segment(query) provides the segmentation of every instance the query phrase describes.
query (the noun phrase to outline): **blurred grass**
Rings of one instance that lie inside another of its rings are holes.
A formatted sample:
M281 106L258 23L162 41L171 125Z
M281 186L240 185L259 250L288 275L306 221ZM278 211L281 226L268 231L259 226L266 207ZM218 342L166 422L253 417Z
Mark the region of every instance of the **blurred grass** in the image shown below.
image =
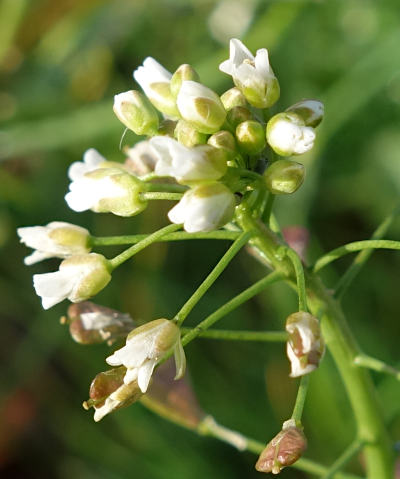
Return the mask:
M135 87L130 73L150 54L171 70L186 61L196 66L204 83L220 92L229 87L229 79L217 70L218 63L227 57L227 47L212 38L206 23L217 2L209 0L174 1L38 0L0 0L0 283L0 313L2 328L1 369L0 470L4 478L37 477L121 478L256 477L253 455L239 453L216 441L197 437L154 416L139 405L123 410L97 424L80 406L93 376L105 367L106 346L90 348L74 344L57 321L65 311L64 304L44 313L31 287L31 272L45 272L56 268L56 261L26 269L21 261L27 250L16 242L15 227L23 225L44 224L54 219L69 221L89 227L94 234L121 234L150 231L164 224L167 205L153 205L141 216L131 220L92 214L77 215L67 209L63 199L67 186L66 168L92 146L114 161L123 159L118 147L123 129L111 110L113 94ZM367 238L400 196L400 68L397 0L310 1L249 2L254 20L242 37L251 50L270 48L271 62L282 86L281 109L304 97L318 97L326 103L326 117L319 130L316 147L304 160L307 166L307 183L296 195L278 201L278 215L283 225L302 224L312 231L310 258L346 242ZM188 347L188 360L195 388L203 408L224 424L267 442L290 413L297 383L287 377L288 367L282 346L276 345L222 343L201 339ZM226 243L190 243L153 246L115 273L111 284L95 300L144 320L173 315L226 249ZM343 302L352 326L365 350L393 364L398 363L398 279L399 257L393 252L377 252ZM328 354L318 372L313 375L304 424L310 441L307 455L329 464L353 437L353 418L334 366ZM276 285L223 320L221 327L251 329L278 329L295 306L295 297L281 285ZM190 326L264 274L262 268L244 254L233 263L189 318ZM376 376L393 437L400 437L399 386L393 379ZM325 278L332 286L351 259L345 259L326 270ZM399 238L400 225L397 220L387 237ZM284 470L287 478L307 477L298 471ZM137 141L133 135L126 135L123 144Z

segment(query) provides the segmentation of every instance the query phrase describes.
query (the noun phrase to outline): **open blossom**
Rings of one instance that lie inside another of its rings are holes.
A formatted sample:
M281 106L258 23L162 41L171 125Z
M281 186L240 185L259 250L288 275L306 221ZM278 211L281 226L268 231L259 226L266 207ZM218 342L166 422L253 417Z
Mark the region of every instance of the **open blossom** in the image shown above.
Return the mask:
M173 176L179 183L188 184L192 182L216 180L222 177L225 173L227 169L227 164L225 156L223 152L209 145L200 145L195 147L189 148L169 137L157 136L150 139L150 144L159 156L155 168L155 173L160 176Z
M133 75L137 83L139 84L150 101L160 112L172 117L178 117L179 115L176 106L175 99L171 92L170 85L172 74L153 58L148 56L143 62L143 65L138 67L134 72Z
M140 194L143 188L143 184L139 179L123 170L116 168L101 168L89 172L71 182L70 187L70 192L64 197L69 207L75 211L80 212L90 209L95 212L109 212L121 216L132 216L141 212L146 208L147 202L141 198Z
M89 243L90 235L88 230L76 225L64 222L52 222L45 226L22 227L17 229L17 233L21 239L21 242L34 249L35 251L24 259L25 264L31 265L45 259L54 257L65 258L72 255L89 253L91 249Z
M222 227L232 219L236 204L234 195L226 186L221 183L215 182L196 186L185 193L177 205L176 205L169 211L168 216L171 222L178 224L184 224L184 230L190 233L211 231Z
M239 39L232 39L230 42L230 58L219 65L219 69L223 72L231 75L235 84L242 92L250 104L258 108L266 108L271 106L278 100L280 93L279 83L269 63L268 51L265 49L258 50L255 57Z
M58 303L68 298L71 302L77 302L85 300L94 295L106 286L111 279L110 268L109 263L104 256L94 253L78 255L71 256L60 263L59 271L50 273L40 274L33 275L33 281L36 292L42 299L42 304L44 309L48 309Z
M185 371L186 361L180 338L180 331L174 322L161 318L145 324L133 330L128 336L124 347L116 351L106 359L107 363L113 366L124 365L127 369L124 379L124 383L128 384L136 380L142 393L146 392L154 369L159 360L167 353L173 350L174 352L176 367L176 379L182 377Z

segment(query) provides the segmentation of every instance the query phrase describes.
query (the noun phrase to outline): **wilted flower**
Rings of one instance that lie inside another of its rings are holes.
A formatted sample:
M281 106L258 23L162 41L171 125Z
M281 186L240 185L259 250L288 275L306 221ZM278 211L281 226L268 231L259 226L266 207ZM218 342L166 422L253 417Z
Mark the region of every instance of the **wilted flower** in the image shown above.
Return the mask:
M179 203L172 208L168 214L170 221L177 224L184 224L184 229L190 233L211 231L222 227L232 219L236 204L234 195L226 186L221 183L215 182L196 186L185 193Z
M269 63L268 51L265 49L258 50L255 57L239 39L232 39L230 42L230 58L219 65L219 69L223 72L231 75L235 84L242 92L250 104L258 108L266 108L271 106L278 100L280 93L279 84Z
M226 116L226 112L218 95L213 91L200 83L193 81L184 81L179 91L177 99L177 106L182 118L191 124L195 128L202 133L210 134L218 131L225 121Z
M37 274L33 276L34 287L38 295L42 297L42 304L44 309L47 309L67 298L73 302L77 302L85 300L94 295L106 286L111 279L110 268L109 263L104 256L94 253L89 254L75 255L66 259L60 264L59 271L50 273L41 274Z
M51 257L65 258L72 255L89 253L91 249L90 244L90 234L88 230L76 225L64 222L52 222L45 226L22 227L16 230L21 239L21 242L36 250L24 259L25 264L30 265Z
M289 466L297 461L305 450L307 446L307 441L302 429L296 426L295 420L289 420L284 423L282 429L267 445L259 457L255 467L260 472L278 474L284 467Z
M291 364L291 377L298 377L309 373L317 368L325 350L325 345L321 334L320 325L318 319L306 312L300 311L290 315L286 321L286 329L289 334L289 338L287 344L287 354Z
M179 115L176 106L175 99L172 94L170 88L170 83L172 74L154 59L151 57L147 57L144 61L142 66L138 67L138 69L134 71L133 76L153 105L161 112L172 117L178 117Z
M172 138L157 136L150 139L150 144L157 153L159 158L156 164L155 173L160 176L173 176L179 183L188 184L195 182L214 180L221 178L225 174L227 167L226 156L223 151L215 148L209 145L202 145L191 148L188 148Z
M110 308L98 305L89 301L85 301L69 305L67 314L69 321L69 328L72 338L77 342L83 344L91 344L105 342L110 344L118 338L125 338L131 330L135 328L135 323L129 315Z
M90 209L95 212L109 212L121 216L132 216L141 212L146 208L147 202L140 197L140 193L144 190L143 182L123 170L116 168L101 168L87 173L82 177L75 180L70 184L70 192L64 197L69 207L75 211L80 212Z
M142 392L146 392L154 369L156 365L164 355L173 350L174 352L176 367L176 380L183 376L185 370L186 360L180 337L180 330L174 322L161 318L145 324L133 330L128 336L124 347L116 351L106 359L107 363L113 366L124 365L127 369L124 379L124 383L128 384L136 380Z
M289 112L284 112L274 116L268 121L266 132L268 143L277 154L284 156L297 155L302 154L308 151L314 146L315 134L313 127L306 126L302 118L297 114Z

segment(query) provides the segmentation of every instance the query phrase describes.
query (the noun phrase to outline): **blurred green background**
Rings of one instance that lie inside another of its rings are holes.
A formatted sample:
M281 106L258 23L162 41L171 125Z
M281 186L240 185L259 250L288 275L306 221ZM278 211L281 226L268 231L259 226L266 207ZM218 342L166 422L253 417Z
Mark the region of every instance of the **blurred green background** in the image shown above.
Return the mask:
M256 458L211 439L201 438L160 418L138 404L113 414L96 425L80 403L87 398L90 381L105 365L108 346L79 346L58 321L68 306L64 303L44 312L32 288L32 274L56 270L57 260L25 268L23 258L29 251L18 243L15 228L61 220L85 226L96 236L152 231L166 224L167 204L152 205L140 216L130 219L90 213L77 214L69 210L63 198L68 186L66 168L92 146L112 161L124 160L118 145L124 129L112 112L113 94L135 88L131 73L150 54L172 72L185 61L196 67L204 83L221 93L230 86L230 78L218 71L218 63L228 56L228 38L239 36L252 51L266 46L281 87L281 109L303 98L317 98L325 102L326 112L314 150L303 158L308 170L307 182L296 195L277 201L277 214L282 226L301 225L311 230L310 262L323 252L347 242L367 238L398 201L400 186L400 6L398 0L289 1L129 0L0 0L0 338L0 475L5 478L40 478L78 479L250 478L262 476L253 469ZM186 348L193 387L203 408L221 423L264 442L270 440L291 413L298 381L288 378L289 367L281 344L222 342L199 339ZM196 242L154 245L116 271L109 286L94 301L121 310L142 321L173 315L227 248L226 242ZM351 326L366 352L399 366L399 254L381 251L375 254L343 301ZM354 437L354 424L349 405L329 353L313 376L303 424L310 443L306 456L329 465ZM278 284L222 320L220 327L261 330L282 329L285 317L297 307L294 294ZM191 315L187 323L192 325L266 273L256 261L242 252ZM393 439L400 438L400 386L393 378L374 375ZM351 260L347 257L325 271L324 278L332 287ZM305 478L310 476L294 470L284 470L283 478ZM399 239L400 225L397 220L386 237ZM137 141L133 134L126 134L123 145ZM108 248L104 253L111 256L121 249ZM352 471L362 473L357 459Z

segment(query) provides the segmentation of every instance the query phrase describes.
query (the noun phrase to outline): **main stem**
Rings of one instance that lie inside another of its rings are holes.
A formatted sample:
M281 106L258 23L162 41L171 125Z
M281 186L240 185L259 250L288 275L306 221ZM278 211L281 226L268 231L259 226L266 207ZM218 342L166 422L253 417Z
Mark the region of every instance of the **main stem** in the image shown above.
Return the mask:
M308 304L312 313L316 315L322 311L321 321L322 331L327 345L334 359L346 389L354 414L357 426L357 436L365 445L363 449L365 460L365 465L368 479L393 479L393 455L391 451L391 444L384 423L383 418L375 389L368 371L355 367L354 362L355 357L360 354L360 350L350 330L338 301L334 299L317 275L306 271L306 277ZM264 261L268 261L272 268L283 273L289 282L294 283L295 279L294 269L289 259L281 254L282 248L282 241L263 224L251 216L251 212L244 207L238 207L237 220L243 231L256 231L251 241L253 247Z

